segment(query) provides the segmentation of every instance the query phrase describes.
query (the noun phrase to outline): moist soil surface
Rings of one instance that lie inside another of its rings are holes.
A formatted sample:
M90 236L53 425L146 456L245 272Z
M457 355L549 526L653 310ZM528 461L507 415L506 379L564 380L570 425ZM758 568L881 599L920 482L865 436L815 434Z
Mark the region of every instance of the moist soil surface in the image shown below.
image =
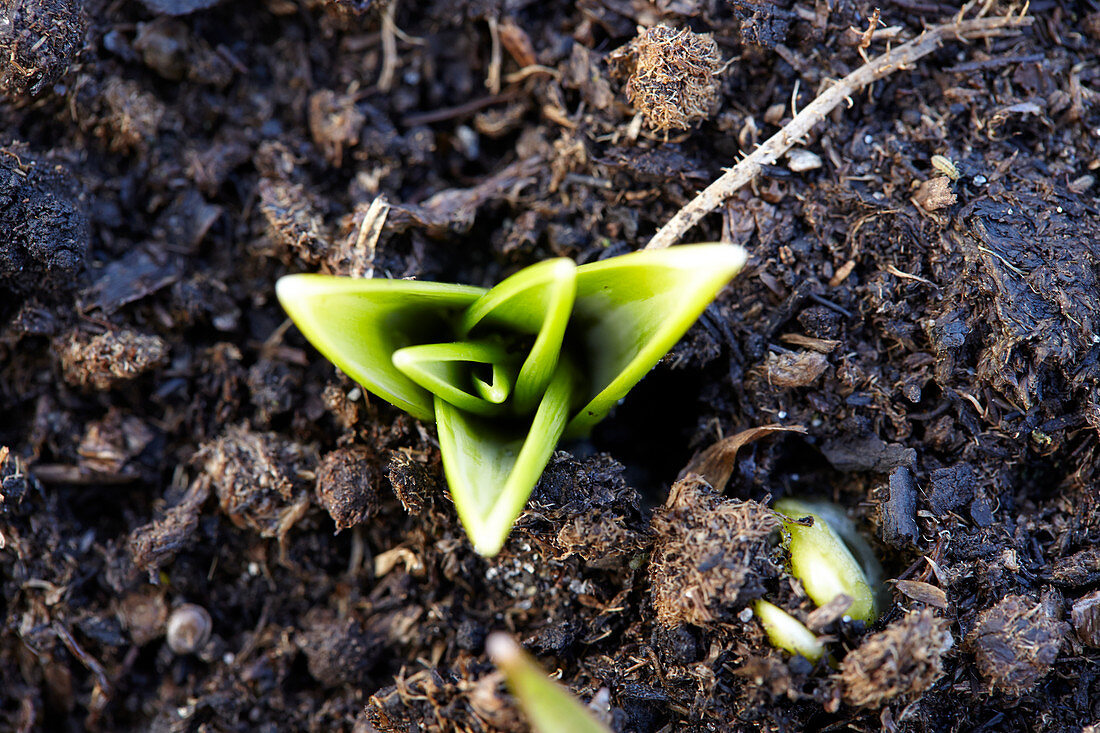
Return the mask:
M587 441L561 444L500 556L480 558L462 533L443 481L435 432L340 375L289 323L273 295L278 276L304 271L491 285L524 266L559 255L584 263L638 249L695 194L850 70L959 12L938 0L867 2L412 0L117 0L13 0L0 13L0 730L522 731L526 724L483 651L488 632L506 630L617 731L745 730L1082 731L1100 724L1100 201L1100 4L1034 0L1028 26L944 47L852 96L779 161L695 227L686 241L733 241L749 250L749 264L670 353ZM845 623L842 607L816 609L788 570L769 502L787 495L835 501L861 530L884 568L883 613L873 624ZM771 648L751 608L765 597L830 639L830 657L816 664ZM366 213L380 196L390 205L381 228Z

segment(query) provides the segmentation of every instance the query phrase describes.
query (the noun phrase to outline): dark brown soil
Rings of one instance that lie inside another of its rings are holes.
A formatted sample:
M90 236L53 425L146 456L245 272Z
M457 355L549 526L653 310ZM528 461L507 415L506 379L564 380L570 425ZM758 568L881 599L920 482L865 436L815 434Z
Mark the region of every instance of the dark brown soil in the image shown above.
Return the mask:
M277 306L273 284L282 273L317 271L491 285L523 266L557 255L584 262L637 249L699 189L856 66L873 3L693 0L541 2L14 0L0 10L0 730L518 730L523 724L483 651L487 633L506 629L586 701L605 688L615 731L699 730L1078 731L1100 724L1100 191L1100 3L1035 0L1020 33L946 47L867 89L694 231L693 240L739 242L751 252L749 265L675 349L587 442L561 446L499 558L473 554L446 494L433 430L363 392L311 349ZM836 500L861 524L891 579L886 613L870 628L843 623L835 609L814 610L771 543L769 500L792 494ZM774 651L748 608L768 597L831 637L835 669ZM958 12L956 2L899 0L880 4L882 27L865 51L873 56ZM379 194L392 205L374 252L358 246L363 217ZM805 429L754 434L730 450L704 451L728 436L774 423ZM706 58L660 60L655 38ZM633 46L639 28L663 24L698 35L660 32ZM658 102L663 89L681 101L660 113L631 106Z

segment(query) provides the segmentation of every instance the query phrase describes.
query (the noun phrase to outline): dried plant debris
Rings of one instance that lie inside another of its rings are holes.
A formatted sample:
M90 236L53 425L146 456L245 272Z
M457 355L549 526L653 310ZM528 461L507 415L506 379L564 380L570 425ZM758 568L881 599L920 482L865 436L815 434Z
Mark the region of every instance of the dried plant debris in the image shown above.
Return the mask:
M1079 639L1086 644L1093 647L1100 648L1100 589L1074 601L1071 610L1071 619Z
M1018 595L1010 595L979 615L976 625L966 637L966 646L974 655L978 669L994 688L1009 694L1018 695L1028 691L1049 672L1061 649L1065 637L1069 630L1068 624L1058 621L1044 603Z
M732 621L747 603L763 594L766 582L777 577L782 566L778 546L772 539L780 523L771 510L756 502L724 499L696 476L690 475L675 484L664 507L657 511L652 522L655 540L650 572L654 606L658 622L668 627L684 623L700 626Z
M48 292L52 290L72 290L82 269L90 238L90 231L79 189L72 176L63 165L33 156L25 146L0 147L0 249L0 295L6 291L19 294Z
M203 478L193 482L180 500L162 512L155 520L132 531L129 538L129 548L132 560L135 566L144 570L154 571L167 564L189 543L197 528L202 506L210 493L209 481Z
M91 334L81 330L75 330L62 337L54 344L65 381L74 385L102 390L109 389L121 383L135 378L145 372L161 365L167 360L168 350L164 340L155 335L142 333L129 329L113 329L97 334Z
M228 429L221 437L203 447L199 455L203 462L203 472L213 484L222 510L236 526L256 531L263 537L283 538L292 526L303 516L309 505L309 488L316 460L312 449L284 439L275 433L259 433L242 426L235 426Z
M12 98L37 95L59 79L66 71L83 44L87 24L80 0L11 0L0 7L0 91Z
M718 75L722 62L718 46L709 34L697 34L688 29L675 29L662 25L643 30L630 44L617 52L615 60L628 74L625 90L629 101L652 129L662 132L687 129L708 118L715 112L719 98L720 79Z
M859 646L845 657L840 666L839 676L844 702L859 707L879 708L900 695L916 700L943 675L943 656L954 644L947 620L936 616L930 609L924 609L906 615L883 630L865 638Z
M317 470L315 492L318 503L329 513L335 523L337 532L354 526L370 518L377 512L379 499L378 489L381 478L381 471L371 451L362 446L340 448L327 454L323 457Z

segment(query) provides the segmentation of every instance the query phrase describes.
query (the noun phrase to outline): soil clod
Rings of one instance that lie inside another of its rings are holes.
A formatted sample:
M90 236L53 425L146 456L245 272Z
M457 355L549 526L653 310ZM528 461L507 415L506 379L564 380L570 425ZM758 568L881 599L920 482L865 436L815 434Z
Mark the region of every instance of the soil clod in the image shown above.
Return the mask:
M846 656L840 666L839 676L845 702L855 706L877 708L900 696L916 699L936 682L944 674L943 657L954 644L947 620L936 616L929 609L909 613L883 630L865 638L860 645Z
M983 676L996 688L1007 693L1017 695L1028 691L1049 672L1062 646L1068 625L1053 618L1044 604L1018 595L1010 595L980 614L976 625L966 637L966 645L974 654L976 663Z
M372 454L364 447L346 447L326 454L321 460L317 473L315 492L318 502L330 515L335 523L337 532L357 525L373 516L378 510L378 483L380 479Z
M60 338L55 346L64 378L70 384L102 390L109 389L163 364L167 359L168 354L165 342L157 336L138 332L130 329L114 329L98 334L92 334L78 330Z
M309 448L282 438L277 434L255 432L243 426L234 426L200 451L204 474L212 483L223 511L236 526L254 530L262 536L282 539L293 525L302 517L309 505L308 489L316 459Z
M650 572L654 606L659 623L669 627L685 624L705 627L718 622L732 623L743 606L763 594L766 583L779 575L778 546L770 542L780 523L772 511L756 502L723 499L698 477L689 475L675 484L664 507L655 513L652 524L655 540Z

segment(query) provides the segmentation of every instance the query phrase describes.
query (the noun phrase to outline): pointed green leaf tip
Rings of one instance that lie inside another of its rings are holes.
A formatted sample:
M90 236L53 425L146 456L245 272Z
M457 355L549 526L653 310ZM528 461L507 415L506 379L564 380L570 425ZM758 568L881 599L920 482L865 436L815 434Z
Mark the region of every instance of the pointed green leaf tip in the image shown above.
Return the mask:
M432 395L401 372L391 361L396 350L412 345L449 340L453 332L451 324L485 291L481 288L428 282L342 278L321 275L301 274L283 277L276 283L276 293L284 309L306 337L321 353L349 376L375 394L422 420L433 420Z
M504 422L479 419L460 410L440 398L436 397L436 419L443 465L456 510L477 551L485 556L493 556L499 551L551 456L565 427L573 381L569 365L564 363L559 367L526 431Z
M532 728L537 733L610 733L609 728L599 721L591 710L585 706L562 685L552 680L510 636L497 631L486 640L486 649L493 662L504 675L509 689L518 701Z
M579 267L577 274L577 293L570 335L585 345L589 385L587 402L571 421L567 429L569 435L584 435L610 411L678 341L720 291L744 265L747 253L740 247L717 244L698 244L634 253Z
M498 552L563 433L585 435L662 358L745 262L745 251L735 245L705 244L634 253L578 267L566 258L538 263L511 276L491 290L430 282L350 279L319 275L292 275L279 280L276 293L287 313L320 352L367 389L418 418L437 421L443 462L455 507L476 549L487 556Z

